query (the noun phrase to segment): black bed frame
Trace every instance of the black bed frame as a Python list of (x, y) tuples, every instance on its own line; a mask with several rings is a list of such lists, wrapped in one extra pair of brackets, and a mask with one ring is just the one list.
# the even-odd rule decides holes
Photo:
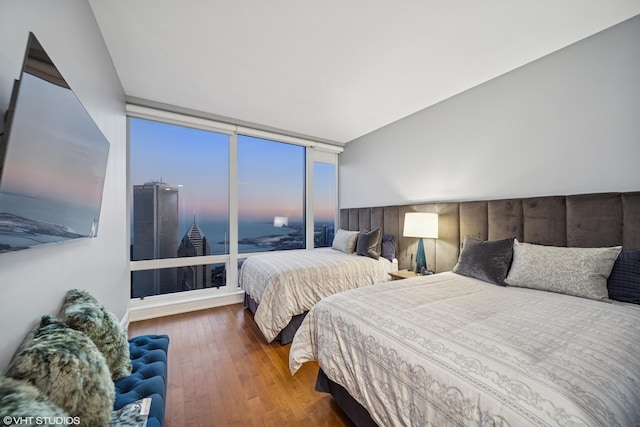
[[(284, 327), (276, 337), (275, 341), (279, 342), (281, 345), (285, 345), (291, 343), (296, 332), (299, 327), (306, 316), (308, 312), (303, 313), (292, 317), (291, 321)], [(259, 304), (255, 300), (245, 293), (244, 300), (244, 307), (251, 311), (254, 316)]]

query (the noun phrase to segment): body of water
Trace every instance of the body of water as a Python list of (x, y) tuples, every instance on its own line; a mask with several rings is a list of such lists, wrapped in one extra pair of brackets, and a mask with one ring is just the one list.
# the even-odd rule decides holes
[[(287, 237), (297, 238), (300, 242), (300, 248), (304, 247), (302, 240), (302, 236), (303, 223), (293, 224), (289, 227), (274, 227), (272, 222), (240, 222), (238, 226), (239, 242), (239, 253), (266, 251), (272, 250)], [(197, 223), (200, 230), (207, 239), (211, 247), (211, 254), (214, 255), (228, 253), (229, 236), (228, 227), (228, 223), (223, 221), (203, 221)], [(187, 224), (181, 224), (179, 238), (181, 239), (188, 230), (192, 223)], [(267, 237), (274, 237), (270, 239)]]

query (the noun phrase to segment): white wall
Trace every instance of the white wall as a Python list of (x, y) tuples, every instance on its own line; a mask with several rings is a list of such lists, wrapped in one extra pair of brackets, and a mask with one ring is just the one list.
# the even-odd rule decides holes
[(0, 2), (0, 113), (4, 113), (8, 106), (13, 80), (19, 77), (29, 31), (33, 32), (110, 142), (110, 151), (98, 237), (16, 252), (0, 254), (0, 326), (0, 370), (4, 370), (15, 350), (25, 335), (38, 321), (43, 314), (56, 314), (67, 289), (80, 288), (89, 291), (119, 317), (125, 315), (129, 300), (128, 250), (126, 239), (126, 122), (124, 112), (124, 93), (88, 2), (81, 0), (36, 1), (32, 0), (8, 0)]
[(376, 131), (349, 143), (340, 158), (340, 208), (442, 201), (491, 199), (595, 192), (640, 190), (640, 15), (632, 19)]

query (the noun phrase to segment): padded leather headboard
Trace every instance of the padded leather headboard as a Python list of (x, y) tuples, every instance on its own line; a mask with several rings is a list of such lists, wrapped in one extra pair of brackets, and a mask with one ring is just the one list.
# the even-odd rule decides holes
[(439, 214), (439, 236), (438, 240), (424, 239), (429, 268), (439, 272), (451, 270), (457, 261), (462, 240), (468, 235), (487, 240), (514, 237), (521, 241), (556, 246), (583, 247), (623, 246), (623, 250), (640, 249), (640, 192), (602, 193), (481, 201), (435, 203), (411, 205), (364, 208), (349, 208), (340, 210), (340, 228), (351, 230), (371, 229), (382, 225), (385, 234), (395, 234), (398, 241), (398, 258), (400, 268), (408, 268), (416, 251), (417, 239), (402, 237), (404, 217), (405, 212), (434, 212)]

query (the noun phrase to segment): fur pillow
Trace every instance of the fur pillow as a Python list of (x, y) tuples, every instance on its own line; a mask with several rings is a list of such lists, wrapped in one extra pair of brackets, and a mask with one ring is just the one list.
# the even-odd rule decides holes
[(82, 290), (74, 289), (67, 293), (61, 311), (61, 316), (67, 326), (84, 333), (94, 342), (105, 358), (111, 374), (112, 380), (115, 381), (131, 374), (132, 367), (130, 358), (129, 345), (126, 332), (121, 326), (116, 316), (99, 303), (93, 296)]
[(54, 403), (73, 417), (80, 417), (81, 425), (94, 426), (105, 426), (109, 425), (115, 397), (115, 387), (103, 356), (92, 341), (83, 333), (69, 328), (56, 318), (44, 315), (31, 343), (14, 357), (7, 371), (7, 375), (15, 379), (27, 381), (35, 386)]
[[(67, 426), (69, 422), (77, 421), (70, 417), (60, 408), (53, 403), (34, 386), (26, 382), (4, 377), (0, 374), (0, 416), (18, 419), (24, 419), (24, 417), (37, 417), (43, 422), (38, 424), (39, 426), (50, 427)], [(3, 421), (3, 425), (12, 425), (17, 423)]]

